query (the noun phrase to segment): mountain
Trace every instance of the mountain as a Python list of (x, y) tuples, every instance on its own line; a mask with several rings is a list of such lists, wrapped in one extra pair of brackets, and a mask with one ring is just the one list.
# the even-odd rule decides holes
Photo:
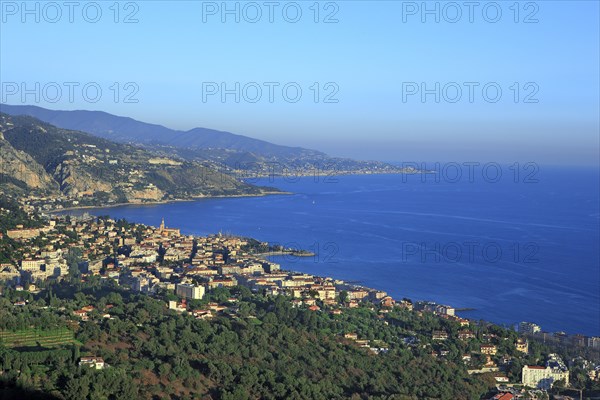
[(82, 110), (68, 111), (52, 110), (30, 105), (14, 105), (0, 104), (0, 112), (12, 115), (28, 115), (61, 128), (82, 131), (113, 141), (125, 143), (142, 143), (148, 145), (160, 145), (184, 148), (203, 149), (227, 149), (231, 151), (252, 153), (267, 159), (284, 159), (308, 157), (323, 157), (324, 153), (297, 147), (291, 147), (279, 145), (233, 133), (204, 128), (195, 128), (188, 131), (173, 130), (160, 125), (145, 123), (126, 117), (117, 116), (101, 111), (88, 111)]
[(360, 161), (344, 158), (331, 157), (319, 151), (296, 147), (283, 146), (252, 138), (227, 132), (204, 128), (195, 128), (188, 131), (177, 131), (158, 125), (145, 123), (126, 117), (122, 117), (99, 111), (57, 111), (29, 105), (14, 105), (0, 104), (0, 111), (12, 115), (28, 115), (61, 128), (81, 131), (116, 142), (137, 145), (167, 157), (172, 157), (195, 162), (208, 162), (218, 165), (220, 171), (230, 174), (242, 174), (246, 176), (283, 175), (289, 174), (300, 175), (329, 175), (353, 173), (414, 173), (387, 163), (375, 161)]
[(215, 166), (209, 163), (203, 164), (165, 157), (134, 146), (120, 144), (81, 132), (62, 129), (28, 116), (11, 116), (0, 112), (0, 184), (2, 190), (24, 194), (33, 193), (42, 196), (51, 195), (61, 197), (71, 202), (75, 200), (78, 205), (91, 205), (111, 203), (157, 201), (221, 195), (258, 195), (271, 191), (238, 181), (231, 176), (218, 172)]
[(57, 182), (46, 172), (44, 168), (40, 165), (27, 153), (16, 149), (5, 139), (2, 133), (4, 127), (0, 125), (0, 186), (4, 192), (17, 192), (27, 190), (28, 188), (45, 192), (57, 192), (59, 188)]

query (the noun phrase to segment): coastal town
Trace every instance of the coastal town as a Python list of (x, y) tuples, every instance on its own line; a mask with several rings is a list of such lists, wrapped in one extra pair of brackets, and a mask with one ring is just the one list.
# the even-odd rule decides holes
[[(421, 347), (441, 362), (452, 352), (445, 344), (451, 341), (466, 343), (469, 351), (459, 356), (470, 374), (489, 374), (495, 380), (497, 391), (490, 399), (505, 400), (528, 398), (547, 399), (549, 391), (559, 386), (568, 390), (573, 366), (584, 370), (589, 380), (600, 382), (600, 360), (580, 356), (564, 359), (556, 353), (551, 353), (534, 365), (523, 365), (517, 380), (507, 372), (518, 358), (506, 352), (507, 347), (515, 354), (529, 355), (532, 343), (542, 342), (558, 348), (564, 347), (599, 352), (600, 337), (543, 332), (538, 325), (528, 322), (519, 323), (516, 340), (506, 343), (506, 337), (491, 333), (482, 334), (479, 328), (481, 321), (473, 321), (460, 317), (452, 306), (425, 301), (414, 302), (407, 298), (395, 299), (386, 292), (331, 278), (284, 270), (280, 265), (269, 260), (268, 254), (278, 254), (290, 249), (276, 249), (255, 240), (218, 234), (205, 237), (184, 234), (174, 227), (169, 227), (164, 219), (155, 227), (84, 214), (80, 216), (37, 213), (41, 210), (27, 204), (20, 204), (21, 212), (30, 216), (35, 223), (30, 226), (19, 224), (0, 233), (0, 244), (9, 241), (15, 245), (9, 260), (5, 258), (0, 265), (0, 280), (4, 282), (5, 290), (35, 294), (43, 292), (48, 283), (75, 277), (82, 282), (91, 281), (112, 282), (125, 290), (166, 299), (164, 306), (176, 313), (181, 313), (197, 319), (209, 320), (221, 316), (238, 318), (240, 310), (233, 297), (223, 302), (205, 301), (207, 295), (220, 288), (246, 287), (250, 292), (272, 297), (283, 296), (295, 307), (318, 313), (328, 313), (334, 316), (344, 314), (349, 310), (365, 307), (376, 312), (376, 318), (384, 324), (394, 324), (391, 313), (400, 310), (420, 316), (429, 315), (448, 321), (457, 329), (432, 330), (427, 338), (415, 333), (400, 338), (405, 347)], [(355, 332), (339, 332), (343, 339), (375, 355), (385, 354), (392, 347), (388, 343), (363, 337)], [(72, 312), (73, 321), (78, 324), (92, 323), (99, 318), (111, 318), (110, 306), (99, 309), (95, 304), (88, 304)], [(101, 370), (108, 365), (99, 355), (91, 354), (80, 358), (79, 365)], [(12, 304), (16, 308), (28, 305), (27, 295)], [(12, 214), (16, 210), (0, 208), (0, 219)], [(555, 395), (553, 399), (572, 399), (571, 395)]]

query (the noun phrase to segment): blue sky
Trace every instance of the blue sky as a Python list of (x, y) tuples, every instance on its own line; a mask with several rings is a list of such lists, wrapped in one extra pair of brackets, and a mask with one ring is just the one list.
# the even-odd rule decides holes
[[(465, 2), (427, 2), (425, 8), (440, 12), (424, 13), (423, 2), (381, 1), (293, 2), (255, 2), (150, 1), (128, 2), (77, 2), (71, 11), (61, 2), (27, 2), (27, 13), (22, 2), (1, 1), (0, 70), (2, 100), (10, 104), (32, 104), (55, 109), (86, 109), (101, 110), (179, 129), (188, 129), (198, 126), (226, 130), (283, 144), (315, 148), (336, 155), (367, 159), (410, 161), (528, 161), (557, 164), (599, 164), (599, 5), (598, 1), (478, 2), (470, 9)], [(238, 82), (240, 101), (231, 93), (221, 99), (221, 86), (234, 91)], [(222, 14), (224, 5), (230, 10), (239, 9), (239, 23), (235, 14)], [(86, 98), (81, 90), (86, 83), (93, 93)], [(72, 100), (67, 93), (69, 82), (75, 82)], [(23, 98), (23, 84), (33, 92)], [(261, 87), (262, 97), (256, 101), (256, 87)], [(303, 92), (293, 103), (297, 87)], [(273, 101), (269, 101), (269, 87), (273, 87)], [(63, 88), (62, 93), (54, 92), (56, 84)], [(287, 99), (281, 90), (287, 84)], [(103, 94), (94, 96), (96, 86)], [(422, 98), (423, 89), (431, 91)]]

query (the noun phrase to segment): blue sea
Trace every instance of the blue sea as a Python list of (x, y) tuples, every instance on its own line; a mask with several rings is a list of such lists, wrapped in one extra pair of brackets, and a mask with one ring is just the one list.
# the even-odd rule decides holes
[(429, 300), (471, 310), (460, 312), (462, 316), (510, 325), (523, 321), (537, 322), (544, 330), (600, 336), (600, 241), (599, 178), (598, 169), (542, 167), (538, 170), (524, 171), (520, 165), (521, 173), (503, 166), (502, 175), (475, 173), (470, 177), (465, 168), (461, 177), (449, 172), (424, 175), (358, 175), (354, 176), (262, 178), (251, 183), (280, 188), (293, 194), (240, 198), (221, 198), (147, 206), (125, 206), (85, 211), (157, 226), (164, 216), (167, 226), (181, 228), (184, 233), (202, 235), (223, 232), (316, 252), (314, 257), (295, 258), (290, 256), (271, 257), (285, 268), (354, 282), (386, 291), (396, 298), (408, 297), (414, 300)]

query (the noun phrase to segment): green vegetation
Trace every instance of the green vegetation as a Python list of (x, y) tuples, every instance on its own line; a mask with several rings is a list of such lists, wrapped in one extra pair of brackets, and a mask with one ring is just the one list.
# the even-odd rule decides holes
[(42, 220), (36, 215), (30, 215), (21, 209), (18, 204), (12, 199), (1, 194), (0, 192), (0, 232), (6, 235), (6, 231), (10, 229), (15, 229), (17, 225), (21, 225), (26, 228), (32, 228), (41, 227), (44, 225)]
[(37, 215), (30, 215), (23, 211), (14, 200), (0, 193), (0, 232), (3, 236), (0, 240), (0, 263), (13, 263), (19, 258), (21, 250), (23, 246), (19, 243), (9, 238), (6, 234), (8, 230), (15, 229), (19, 224), (26, 228), (36, 228), (44, 225)]
[(3, 345), (7, 347), (32, 347), (36, 346), (43, 347), (52, 347), (61, 345), (74, 343), (74, 336), (73, 332), (65, 327), (61, 328), (49, 330), (35, 329), (28, 329), (16, 331), (0, 331), (0, 345)]
[[(439, 361), (422, 350), (405, 346), (401, 341), (403, 328), (376, 318), (376, 311), (363, 307), (336, 315), (292, 307), (288, 297), (269, 298), (254, 294), (244, 287), (216, 290), (198, 305), (210, 300), (224, 300), (234, 295), (240, 300), (230, 304), (226, 313), (207, 321), (194, 318), (186, 313), (180, 314), (167, 309), (165, 300), (123, 292), (114, 287), (83, 286), (78, 293), (67, 283), (53, 285), (51, 294), (41, 295), (24, 307), (1, 307), (0, 327), (27, 325), (45, 318), (49, 327), (69, 322), (73, 310), (92, 303), (101, 311), (110, 303), (111, 319), (103, 318), (94, 310), (89, 322), (81, 322), (74, 331), (76, 339), (84, 345), (80, 348), (69, 344), (64, 328), (59, 329), (62, 347), (49, 330), (42, 334), (56, 349), (33, 352), (0, 348), (0, 364), (5, 372), (2, 378), (4, 385), (44, 391), (65, 399), (128, 398), (196, 398), (210, 396), (214, 399), (300, 399), (373, 398), (419, 399), (452, 398), (477, 399), (488, 390), (488, 383), (466, 373), (465, 367), (452, 361)], [(354, 332), (367, 339), (377, 340), (390, 346), (389, 352), (377, 355), (342, 337), (346, 332)], [(81, 369), (76, 361), (83, 355), (101, 356), (111, 366), (104, 370)], [(24, 337), (33, 329), (15, 329), (9, 338)], [(430, 330), (430, 322), (423, 322), (421, 329)], [(6, 295), (12, 299), (19, 294), (9, 291)]]
[[(167, 159), (138, 147), (113, 142), (80, 132), (61, 129), (28, 116), (10, 116), (0, 113), (0, 131), (1, 143), (12, 156), (3, 161), (6, 165), (0, 170), (0, 188), (27, 194), (50, 194), (54, 198), (62, 193), (78, 201), (77, 206), (94, 205), (105, 205), (109, 203), (137, 201), (159, 201), (177, 199), (189, 199), (195, 196), (262, 194), (263, 189), (239, 181), (230, 176), (217, 171), (218, 167), (213, 164)], [(31, 161), (25, 163), (18, 157), (19, 151), (26, 153)], [(36, 172), (26, 173), (33, 164)], [(34, 192), (26, 189), (40, 189)]]
[[(166, 307), (166, 301), (174, 296), (166, 293), (153, 297), (124, 290), (111, 281), (51, 283), (38, 294), (5, 289), (0, 301), (0, 386), (18, 392), (37, 393), (41, 391), (58, 399), (120, 399), (153, 398), (189, 399), (194, 398), (230, 399), (400, 399), (404, 400), (441, 399), (480, 399), (495, 383), (490, 375), (469, 375), (461, 355), (475, 352), (493, 336), (500, 353), (513, 357), (513, 362), (507, 371), (512, 380), (518, 380), (521, 365), (539, 363), (553, 350), (535, 342), (530, 342), (531, 352), (526, 358), (514, 350), (515, 333), (487, 323), (471, 324), (475, 337), (466, 341), (457, 339), (457, 333), (465, 328), (458, 323), (427, 313), (421, 314), (397, 308), (387, 312), (370, 303), (335, 314), (293, 306), (288, 296), (266, 297), (244, 287), (220, 288), (208, 292), (203, 300), (189, 301), (190, 309), (203, 309), (212, 301), (228, 307), (210, 320), (196, 319), (189, 312), (178, 313)], [(78, 366), (81, 356), (102, 357), (109, 367), (100, 370)], [(387, 349), (378, 354), (345, 337), (345, 333), (353, 333), (373, 346)], [(589, 390), (596, 388), (582, 371), (577, 370), (576, 385)], [(95, 307), (89, 314), (89, 321), (80, 321), (72, 312), (90, 305)], [(450, 334), (446, 341), (433, 341), (430, 333), (440, 329)], [(27, 300), (26, 305), (12, 306), (15, 300)], [(441, 358), (431, 354), (443, 351), (448, 355)], [(479, 367), (484, 361), (483, 357), (470, 367)]]
[[(580, 347), (563, 348), (531, 339), (527, 356), (516, 351), (517, 333), (489, 323), (468, 321), (423, 311), (408, 311), (409, 300), (395, 307), (378, 305), (366, 300), (354, 304), (357, 308), (343, 307), (350, 294), (342, 290), (331, 304), (317, 299), (317, 291), (311, 290), (305, 302), (319, 304), (315, 309), (287, 296), (267, 296), (242, 286), (212, 289), (200, 300), (190, 300), (182, 313), (167, 308), (167, 300), (179, 300), (172, 290), (161, 288), (151, 296), (129, 291), (126, 270), (118, 282), (99, 276), (82, 274), (79, 269), (88, 242), (76, 243), (85, 234), (67, 218), (55, 228), (61, 235), (69, 275), (63, 281), (37, 280), (35, 291), (26, 280), (21, 291), (9, 285), (1, 288), (0, 305), (0, 398), (38, 398), (43, 395), (61, 399), (192, 399), (392, 399), (411, 400), (444, 399), (479, 399), (496, 385), (492, 374), (468, 374), (468, 370), (497, 364), (512, 382), (518, 382), (523, 364), (541, 365), (551, 353), (558, 353), (563, 359), (576, 362), (572, 369), (572, 385), (586, 394), (598, 389), (600, 382), (592, 382), (587, 375), (586, 358), (579, 357)], [(119, 232), (128, 231), (129, 237), (143, 237), (143, 226), (97, 216), (98, 225), (89, 225), (94, 243), (107, 225), (115, 226)], [(7, 228), (20, 224), (38, 223), (13, 204), (4, 201)], [(105, 233), (98, 257), (129, 251)], [(98, 369), (79, 364), (83, 356), (101, 357), (105, 362)], [(52, 236), (42, 234), (25, 245), (44, 248)], [(271, 249), (267, 244), (251, 240), (246, 248), (254, 250)], [(496, 346), (497, 353), (486, 356), (480, 347), (485, 344)], [(212, 252), (228, 256), (227, 250), (217, 246)]]

